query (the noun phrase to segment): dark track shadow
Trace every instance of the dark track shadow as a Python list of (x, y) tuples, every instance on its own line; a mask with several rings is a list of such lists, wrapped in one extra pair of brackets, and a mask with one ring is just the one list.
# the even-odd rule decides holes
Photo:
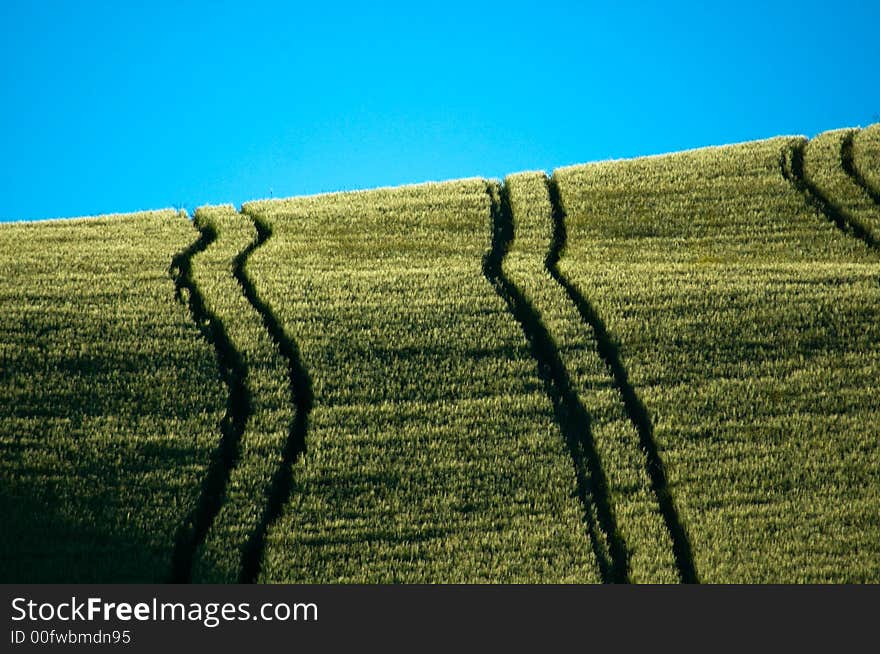
[(780, 156), (780, 168), (783, 176), (797, 191), (803, 195), (807, 203), (833, 223), (843, 232), (864, 242), (868, 247), (876, 250), (880, 248), (880, 244), (864, 226), (841, 208), (836, 205), (806, 177), (804, 170), (804, 154), (808, 141), (804, 140), (793, 145), (788, 152), (783, 151)]
[(855, 183), (859, 185), (872, 200), (876, 204), (880, 207), (880, 189), (874, 189), (858, 168), (854, 160), (853, 151), (853, 142), (857, 133), (854, 129), (846, 135), (841, 144), (841, 161), (842, 167), (845, 172)]
[(231, 470), (239, 458), (240, 440), (252, 411), (251, 397), (246, 385), (247, 368), (239, 353), (234, 347), (218, 317), (207, 309), (200, 291), (192, 276), (192, 258), (216, 240), (217, 234), (212, 225), (197, 225), (201, 233), (197, 240), (173, 259), (169, 271), (174, 280), (178, 299), (186, 302), (193, 320), (199, 327), (202, 334), (215, 350), (222, 380), (229, 390), (225, 414), (220, 423), (221, 439), (212, 455), (197, 504), (178, 529), (172, 560), (171, 583), (190, 583), (195, 553), (204, 540), (222, 505)]
[(282, 452), (282, 460), (274, 472), (260, 519), (242, 551), (241, 569), (239, 583), (254, 583), (259, 575), (268, 529), (277, 520), (290, 496), (293, 479), (292, 468), (301, 454), (305, 453), (309, 414), (313, 405), (312, 381), (302, 360), (296, 342), (287, 335), (269, 305), (260, 298), (252, 281), (246, 273), (246, 266), (249, 256), (272, 236), (272, 229), (264, 220), (254, 217), (253, 221), (257, 231), (257, 238), (235, 258), (233, 273), (248, 301), (260, 315), (264, 326), (287, 363), (291, 402), (294, 407), (294, 416), (289, 427), (288, 436)]
[(566, 246), (567, 237), (566, 220), (558, 185), (554, 179), (545, 177), (552, 210), (553, 238), (545, 260), (545, 267), (556, 282), (564, 289), (570, 300), (575, 306), (583, 322), (592, 332), (596, 340), (598, 352), (612, 376), (613, 386), (618, 390), (628, 416), (638, 433), (640, 446), (646, 456), (646, 469), (666, 527), (672, 540), (674, 556), (680, 579), (684, 583), (699, 583), (689, 539), (670, 492), (664, 466), (655, 440), (653, 426), (649, 413), (628, 378), (628, 373), (622, 361), (618, 347), (597, 311), (573, 284), (559, 270), (558, 263)]
[(629, 583), (628, 555), (624, 541), (618, 529), (609, 498), (608, 485), (591, 433), (591, 418), (572, 387), (569, 374), (550, 335), (533, 306), (520, 290), (505, 275), (502, 264), (514, 238), (514, 227), (508, 188), (490, 181), (486, 186), (490, 200), (493, 231), (491, 249), (485, 256), (483, 262), (484, 275), (507, 305), (509, 310), (524, 332), (546, 393), (552, 403), (556, 420), (561, 430), (574, 465), (577, 483), (577, 494), (584, 511), (584, 521), (588, 530), (603, 581), (607, 583)]

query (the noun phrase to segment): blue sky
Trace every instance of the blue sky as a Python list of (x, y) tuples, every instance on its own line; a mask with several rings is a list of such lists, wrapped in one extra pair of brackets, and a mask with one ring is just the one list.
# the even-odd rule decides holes
[(499, 177), (506, 173), (797, 133), (812, 135), (827, 129), (880, 122), (880, 2), (603, 3), (577, 2), (308, 3), (268, 2), (17, 2), (0, 2), (0, 145), (0, 219), (33, 219), (228, 202), (472, 176)]

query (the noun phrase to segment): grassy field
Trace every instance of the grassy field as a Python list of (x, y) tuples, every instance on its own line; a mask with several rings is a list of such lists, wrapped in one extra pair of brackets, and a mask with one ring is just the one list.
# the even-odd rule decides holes
[(0, 535), (0, 581), (411, 582), (880, 582), (880, 289), (880, 124), (861, 130), (835, 130), (811, 139), (784, 137), (743, 144), (508, 176), (503, 183), (480, 179), (259, 202), (198, 209), (193, 221), (172, 211), (0, 227), (0, 502), (8, 527)]
[[(782, 175), (780, 159), (805, 144), (795, 138), (774, 140), (652, 158), (565, 168), (553, 173), (565, 215), (567, 242), (559, 270), (591, 303), (614, 338), (630, 381), (650, 414), (671, 491), (692, 546), (696, 570), (702, 582), (773, 582), (866, 581), (880, 578), (880, 446), (876, 386), (880, 369), (880, 268), (877, 254), (805, 202), (805, 197)], [(807, 147), (804, 168), (809, 176), (819, 169), (839, 179), (839, 157), (828, 157), (824, 147)]]
[(265, 328), (260, 314), (244, 292), (250, 289), (247, 267), (248, 254), (257, 244), (258, 233), (250, 221), (244, 220), (231, 206), (197, 209), (194, 224), (215, 238), (207, 249), (192, 258), (192, 277), (204, 300), (205, 309), (224, 327), (223, 339), (229, 368), (227, 377), (231, 392), (227, 418), (223, 426), (223, 437), (215, 458), (216, 482), (202, 494), (195, 524), (176, 561), (175, 579), (220, 583), (237, 581), (251, 564), (247, 561), (255, 539), (260, 539), (262, 512), (271, 490), (273, 476), (281, 461), (294, 411), (290, 401), (285, 362)]
[(307, 453), (293, 469), (293, 490), (282, 515), (269, 533), (261, 581), (330, 582), (598, 581), (598, 571), (575, 493), (573, 466), (553, 421), (553, 413), (522, 335), (482, 271), (482, 259), (490, 247), (489, 198), (485, 181), (469, 181), (244, 205), (245, 213), (270, 223), (275, 234), (253, 257), (251, 267), (257, 289), (275, 307), (287, 333), (295, 340), (313, 384), (314, 400), (307, 435)]
[(0, 501), (5, 527), (0, 532), (0, 579), (36, 582), (77, 581), (167, 581), (177, 530), (195, 502), (213, 449), (225, 396), (212, 348), (200, 337), (184, 306), (175, 299), (175, 287), (168, 270), (174, 256), (191, 244), (198, 234), (187, 220), (171, 211), (83, 220), (0, 226)]

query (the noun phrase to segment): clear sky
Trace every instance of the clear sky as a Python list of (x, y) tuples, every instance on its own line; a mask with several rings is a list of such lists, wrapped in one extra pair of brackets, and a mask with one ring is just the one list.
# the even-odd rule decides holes
[(122, 2), (1, 0), (0, 11), (1, 146), (0, 219), (33, 219), (218, 203), (472, 176), (499, 177), (506, 173), (797, 133), (810, 136), (826, 129), (880, 122), (880, 3), (875, 0), (645, 3), (601, 2), (259, 2)]

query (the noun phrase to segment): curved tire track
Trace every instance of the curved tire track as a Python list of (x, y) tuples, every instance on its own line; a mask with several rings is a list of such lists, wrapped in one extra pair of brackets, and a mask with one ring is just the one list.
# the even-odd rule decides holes
[(846, 135), (842, 141), (841, 146), (841, 164), (844, 171), (854, 182), (860, 186), (876, 205), (880, 206), (880, 189), (874, 188), (871, 185), (861, 172), (856, 164), (854, 159), (853, 148), (854, 140), (857, 133), (854, 129)]
[(870, 248), (876, 250), (880, 249), (880, 245), (868, 229), (848, 213), (834, 203), (814, 184), (809, 180), (804, 171), (804, 155), (808, 141), (804, 139), (793, 144), (787, 153), (784, 149), (780, 158), (780, 166), (783, 177), (792, 184), (795, 189), (805, 197), (807, 203), (833, 223), (843, 232), (862, 241)]
[(549, 177), (545, 178), (552, 209), (553, 239), (545, 260), (545, 267), (553, 279), (563, 288), (584, 322), (592, 331), (596, 340), (598, 353), (611, 374), (614, 387), (618, 390), (626, 412), (639, 436), (639, 444), (645, 455), (647, 473), (662, 516), (673, 545), (673, 553), (680, 579), (684, 583), (699, 583), (690, 541), (670, 492), (667, 476), (654, 435), (654, 430), (650, 415), (629, 379), (627, 370), (623, 364), (618, 347), (597, 311), (572, 283), (559, 270), (558, 263), (565, 248), (567, 239), (566, 218), (557, 181)]
[(242, 289), (247, 300), (260, 315), (264, 326), (287, 363), (291, 401), (295, 408), (282, 455), (282, 460), (273, 474), (266, 497), (266, 502), (258, 522), (243, 549), (239, 583), (254, 583), (259, 575), (268, 530), (280, 515), (289, 497), (293, 479), (292, 467), (306, 450), (305, 440), (308, 424), (308, 418), (313, 405), (313, 395), (311, 379), (301, 359), (297, 345), (288, 335), (268, 304), (261, 299), (246, 269), (248, 258), (272, 236), (272, 228), (260, 218), (247, 216), (253, 221), (258, 235), (251, 244), (235, 257), (233, 274)]
[(492, 223), (492, 248), (483, 258), (483, 272), (524, 332), (546, 392), (552, 403), (556, 419), (564, 438), (575, 468), (578, 496), (584, 511), (584, 518), (603, 581), (607, 583), (629, 583), (628, 555), (625, 543), (618, 529), (609, 497), (608, 485), (591, 432), (591, 417), (573, 389), (569, 374), (549, 333), (528, 299), (508, 278), (503, 270), (503, 263), (514, 237), (513, 219), (508, 190), (504, 185), (488, 181), (486, 190), (490, 200)]
[(204, 299), (192, 275), (192, 258), (205, 250), (218, 238), (213, 226), (196, 224), (201, 236), (186, 249), (173, 258), (169, 271), (174, 280), (177, 299), (187, 304), (192, 318), (205, 338), (215, 348), (221, 379), (228, 389), (226, 411), (220, 423), (221, 439), (212, 455), (196, 506), (178, 529), (172, 559), (171, 583), (187, 583), (191, 581), (195, 555), (198, 548), (204, 541), (222, 505), (231, 470), (238, 460), (241, 438), (252, 411), (251, 397), (246, 385), (247, 368), (240, 354), (233, 345), (222, 322), (214, 313), (207, 309)]

